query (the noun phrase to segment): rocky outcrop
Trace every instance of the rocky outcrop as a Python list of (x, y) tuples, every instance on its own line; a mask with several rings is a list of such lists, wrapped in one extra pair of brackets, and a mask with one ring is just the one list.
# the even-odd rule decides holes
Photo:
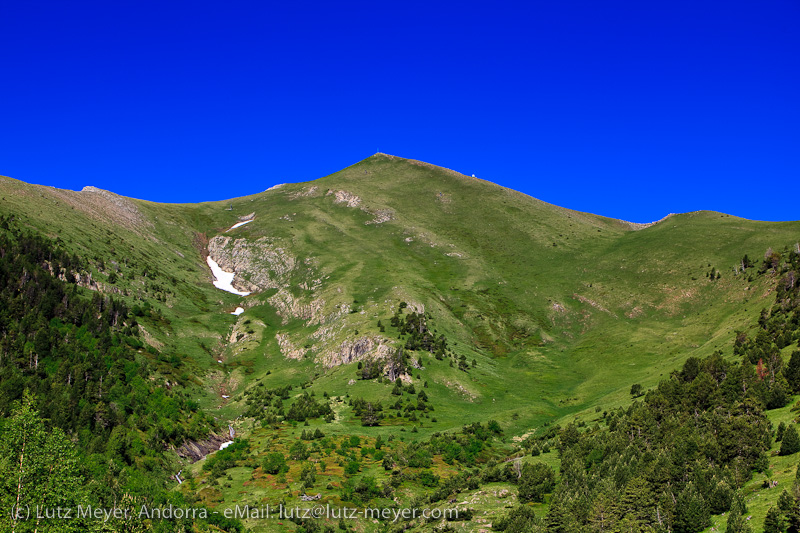
[(233, 272), (237, 274), (232, 284), (237, 290), (253, 292), (262, 291), (271, 288), (281, 288), (288, 285), (288, 277), (297, 264), (296, 258), (284, 249), (274, 243), (272, 239), (265, 237), (252, 241), (240, 238), (235, 239), (227, 236), (219, 235), (210, 240), (208, 244), (209, 255), (225, 272)]
[(318, 186), (310, 186), (312, 187), (302, 189), (288, 195), (289, 199), (293, 200), (298, 198), (305, 197), (310, 197), (317, 196)]
[[(46, 260), (42, 264), (49, 271), (51, 275), (62, 281), (74, 283), (79, 286), (95, 291), (99, 291), (100, 289), (97, 282), (92, 277), (91, 273), (75, 271), (68, 272), (65, 268), (61, 267), (58, 272), (56, 272), (51, 262)], [(71, 274), (72, 279), (71, 280), (69, 274)]]
[(386, 339), (366, 336), (351, 340), (344, 340), (336, 351), (328, 351), (321, 356), (321, 363), (328, 367), (336, 366), (362, 360), (368, 357), (373, 360), (382, 360), (387, 358), (391, 354), (392, 350), (390, 346), (386, 344)]
[(306, 352), (305, 348), (299, 348), (294, 345), (286, 334), (281, 333), (277, 333), (276, 338), (282, 353), (286, 358), (299, 360), (303, 358)]
[(354, 208), (358, 206), (361, 202), (360, 197), (346, 191), (341, 190), (335, 191), (329, 190), (325, 196), (333, 194), (334, 196), (334, 203), (345, 203), (349, 207)]
[(220, 445), (230, 440), (229, 435), (221, 435), (211, 434), (207, 439), (200, 441), (187, 441), (181, 446), (175, 450), (178, 456), (189, 460), (192, 462), (196, 462), (203, 458), (210, 453), (220, 450)]
[(656, 221), (648, 223), (638, 223), (626, 221), (619, 221), (627, 225), (634, 230), (639, 230), (647, 228), (653, 226), (662, 222), (675, 215), (675, 213), (669, 213), (664, 217)]
[(389, 209), (379, 209), (374, 211), (367, 211), (375, 217), (371, 220), (364, 223), (367, 225), (374, 224), (381, 224), (385, 222), (390, 221), (394, 219), (394, 212)]
[(297, 299), (287, 290), (282, 288), (274, 295), (267, 300), (276, 310), (277, 314), (282, 318), (282, 322), (285, 326), (291, 318), (295, 318), (308, 321), (310, 323), (320, 323), (322, 320), (322, 310), (325, 303), (323, 299), (316, 299), (308, 303), (303, 303)]

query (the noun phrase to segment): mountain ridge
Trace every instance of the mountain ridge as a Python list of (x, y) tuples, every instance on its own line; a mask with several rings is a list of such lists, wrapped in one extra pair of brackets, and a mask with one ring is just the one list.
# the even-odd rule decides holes
[[(549, 203), (528, 194), (485, 179), (467, 175), (451, 169), (423, 161), (393, 155), (382, 152), (378, 152), (370, 156), (330, 175), (335, 175), (366, 162), (378, 158), (384, 158), (389, 161), (403, 162), (421, 167), (448, 174), (453, 177), (466, 180), (471, 180), (512, 192), (556, 208), (572, 212), (614, 220), (629, 225), (634, 229), (641, 229), (655, 225), (674, 215), (709, 212), (707, 213), (727, 215), (726, 213), (709, 210), (701, 210), (669, 213), (660, 219), (643, 223), (628, 221), (621, 218), (609, 217), (588, 212), (579, 211)], [(178, 202), (162, 202), (139, 198), (125, 196), (108, 189), (104, 189), (89, 185), (82, 187), (80, 191), (74, 191), (70, 189), (62, 189), (57, 187), (32, 183), (8, 176), (0, 175), (1, 180), (11, 180), (20, 184), (43, 188), (48, 190), (64, 192), (86, 192), (100, 194), (105, 193), (132, 201), (137, 201), (160, 205), (174, 205), (185, 206), (229, 202), (244, 198), (249, 198), (278, 189), (287, 185), (295, 186), (314, 183), (329, 176), (325, 176), (306, 181), (276, 184), (263, 191), (244, 195), (244, 196), (188, 203)], [(768, 221), (772, 222), (790, 222), (788, 221)]]

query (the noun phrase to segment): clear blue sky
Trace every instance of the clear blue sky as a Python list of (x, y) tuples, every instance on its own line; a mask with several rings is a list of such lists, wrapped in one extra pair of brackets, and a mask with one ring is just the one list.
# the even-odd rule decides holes
[(48, 2), (4, 0), (0, 6), (0, 175), (74, 190), (90, 184), (130, 196), (159, 201), (187, 202), (222, 199), (258, 192), (274, 184), (316, 179), (380, 151), (426, 161), (489, 180), (562, 206), (642, 223), (672, 213), (708, 208), (759, 220), (800, 220), (800, 4), (795, 0), (737, 1), (693, 1), (375, 2)]

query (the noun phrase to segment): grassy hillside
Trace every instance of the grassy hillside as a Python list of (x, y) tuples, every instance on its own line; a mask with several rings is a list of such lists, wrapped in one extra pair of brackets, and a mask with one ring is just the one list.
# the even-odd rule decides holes
[[(754, 275), (767, 250), (793, 249), (800, 238), (800, 222), (755, 222), (715, 212), (680, 213), (647, 227), (557, 207), (505, 188), (421, 162), (378, 154), (338, 172), (311, 182), (285, 185), (247, 197), (199, 204), (161, 204), (124, 198), (102, 191), (68, 192), (0, 177), (0, 215), (12, 215), (21, 225), (51, 237), (89, 262), (82, 283), (90, 289), (114, 294), (131, 306), (148, 304), (160, 310), (165, 320), (141, 319), (141, 338), (167, 360), (179, 361), (178, 383), (223, 425), (232, 423), (259, 458), (272, 448), (287, 449), (301, 431), (319, 429), (330, 438), (400, 439), (409, 443), (474, 422), (498, 421), (507, 440), (493, 454), (513, 453), (513, 438), (531, 435), (547, 424), (595, 420), (598, 412), (630, 404), (630, 385), (654, 386), (691, 357), (707, 357), (719, 349), (730, 359), (736, 330), (752, 330), (763, 308), (773, 305), (775, 277)], [(423, 389), (434, 409), (416, 417), (388, 416), (376, 427), (363, 427), (348, 400), (395, 403), (387, 358), (412, 337), (390, 324), (403, 301), (401, 319), (420, 312), (435, 337), (444, 336), (448, 346), (441, 360), (426, 350), (411, 350), (402, 381), (416, 391), (399, 395), (404, 402)], [(248, 415), (248, 394), (290, 385), (292, 400), (301, 392), (338, 397), (331, 422), (313, 419), (310, 426), (263, 424)], [(269, 484), (254, 464), (229, 471), (230, 482), (214, 488), (193, 487), (209, 505), (298, 494), (299, 463), (287, 474), (288, 481)], [(245, 298), (216, 289), (205, 258), (209, 253), (225, 270), (237, 272), (233, 285), (253, 292)], [(332, 462), (327, 485), (339, 490), (346, 479)], [(363, 367), (372, 363), (381, 367), (375, 378), (363, 379)], [(378, 460), (368, 462), (379, 484), (385, 476)], [(440, 463), (436, 474), (444, 478), (457, 472)], [(757, 264), (742, 273), (741, 264), (745, 254)], [(246, 309), (238, 316), (230, 314), (238, 305)], [(193, 466), (199, 476), (203, 462)]]

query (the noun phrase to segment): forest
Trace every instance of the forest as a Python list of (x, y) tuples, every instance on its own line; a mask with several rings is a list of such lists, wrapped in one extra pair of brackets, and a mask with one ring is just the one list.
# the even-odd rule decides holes
[[(169, 450), (187, 440), (203, 439), (216, 429), (216, 424), (178, 387), (168, 385), (175, 379), (154, 348), (144, 345), (138, 334), (137, 316), (157, 312), (145, 305), (132, 312), (121, 300), (80, 287), (79, 280), (87, 278), (87, 264), (54, 241), (22, 229), (11, 216), (0, 220), (0, 416), (0, 504), (5, 511), (17, 504), (71, 507), (81, 504), (107, 508), (135, 505), (183, 504), (181, 494), (167, 490), (176, 467)], [(28, 531), (42, 530), (89, 531), (99, 526), (96, 521), (79, 522), (51, 519), (15, 521), (15, 514), (3, 512), (0, 517), (3, 530)], [(172, 531), (181, 524), (153, 524), (153, 531)], [(225, 525), (234, 532), (239, 525)]]

